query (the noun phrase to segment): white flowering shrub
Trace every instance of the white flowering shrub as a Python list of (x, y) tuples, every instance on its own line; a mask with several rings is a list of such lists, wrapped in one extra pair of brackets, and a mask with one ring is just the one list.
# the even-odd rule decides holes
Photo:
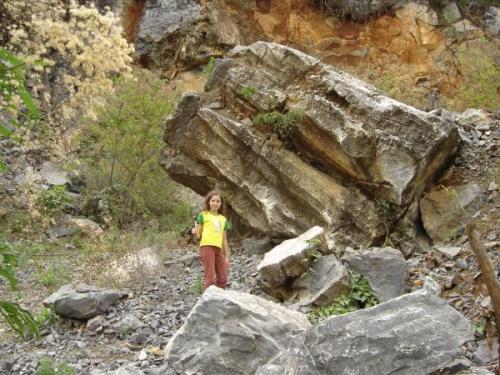
[(42, 0), (35, 2), (24, 0), (4, 0), (2, 6), (7, 26), (3, 25), (8, 33), (7, 43), (10, 49), (19, 54), (29, 63), (43, 62), (32, 66), (31, 79), (36, 83), (33, 87), (33, 96), (39, 100), (50, 121), (59, 122), (74, 119), (83, 114), (94, 116), (92, 109), (95, 103), (100, 101), (103, 95), (112, 91), (112, 76), (127, 74), (132, 58), (133, 47), (123, 38), (120, 19), (110, 11), (102, 14), (92, 5), (79, 5), (72, 1), (69, 5), (57, 0)]

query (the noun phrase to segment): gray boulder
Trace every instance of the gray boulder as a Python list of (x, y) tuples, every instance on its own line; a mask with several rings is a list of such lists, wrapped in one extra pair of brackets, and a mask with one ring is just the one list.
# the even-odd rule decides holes
[(43, 180), (49, 185), (64, 185), (68, 184), (69, 185), (71, 181), (68, 173), (64, 171), (51, 162), (45, 162), (42, 166), (40, 171), (40, 175)]
[(185, 323), (175, 334), (169, 342), (165, 349), (166, 356), (179, 373), (190, 374), (198, 373), (206, 375), (231, 375), (254, 374), (258, 367), (266, 363), (286, 347), (293, 336), (306, 330), (310, 325), (305, 315), (287, 309), (277, 304), (249, 294), (232, 291), (226, 291), (212, 286), (207, 289), (190, 313)]
[(74, 289), (71, 285), (65, 285), (48, 297), (43, 302), (44, 306), (53, 308), (56, 313), (64, 317), (78, 319), (87, 320), (99, 315), (104, 314), (111, 306), (114, 303), (127, 294), (117, 290), (96, 288), (88, 285), (81, 284)]
[(257, 373), (261, 375), (272, 375), (274, 370), (283, 375), (321, 375), (368, 374), (387, 375), (391, 374), (406, 375), (427, 375), (443, 367), (461, 354), (460, 346), (474, 337), (470, 322), (463, 316), (434, 294), (422, 290), (399, 297), (371, 308), (340, 316), (332, 317), (307, 330), (303, 336), (296, 338), (288, 350), (266, 365), (275, 365), (261, 367)]
[(445, 6), (442, 10), (441, 13), (441, 17), (444, 25), (447, 25), (452, 24), (460, 20), (462, 17), (459, 9), (455, 2), (451, 2)]
[(265, 254), (263, 261), (259, 264), (257, 268), (268, 289), (284, 285), (290, 278), (295, 278), (303, 274), (309, 266), (309, 251), (317, 246), (310, 241), (316, 239), (324, 232), (323, 228), (316, 226), (297, 237), (293, 239), (286, 240)]
[[(148, 0), (140, 23), (135, 43), (136, 51), (143, 60), (154, 66), (173, 66), (185, 64), (202, 52), (201, 38), (203, 34), (199, 27), (194, 27), (202, 20), (201, 7), (195, 0)], [(205, 61), (209, 56), (204, 56)]]
[(348, 294), (351, 290), (348, 271), (334, 255), (321, 256), (316, 260), (307, 272), (294, 282), (293, 289), (299, 289), (299, 296), (302, 302), (307, 304), (322, 305), (328, 305), (332, 303), (335, 298), (343, 294)]
[(347, 268), (367, 278), (374, 293), (381, 303), (402, 295), (409, 291), (408, 272), (408, 266), (402, 254), (399, 250), (388, 247), (382, 248), (373, 247), (362, 251), (347, 250), (342, 259)]
[(431, 238), (435, 243), (439, 243), (444, 242), (455, 236), (460, 228), (461, 222), (465, 215), (477, 206), (478, 200), (481, 190), (479, 186), (472, 182), (467, 184), (458, 186), (451, 186), (444, 189), (427, 193), (420, 201), (420, 210), (423, 224), (426, 231)]
[(485, 13), (483, 18), (484, 18), (486, 26), (486, 32), (494, 36), (499, 36), (500, 34), (500, 7), (491, 6), (488, 9)]
[(491, 347), (491, 349), (489, 345), (487, 340), (483, 339), (478, 342), (478, 347), (474, 354), (473, 358), (474, 362), (480, 365), (485, 365), (497, 363), (499, 359), (499, 345), (497, 340), (493, 340)]

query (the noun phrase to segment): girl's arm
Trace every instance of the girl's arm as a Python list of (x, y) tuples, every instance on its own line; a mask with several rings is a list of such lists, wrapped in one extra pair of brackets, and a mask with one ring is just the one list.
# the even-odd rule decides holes
[(201, 237), (203, 229), (203, 224), (200, 224), (196, 223), (195, 226), (195, 234), (197, 238), (198, 242), (201, 238)]
[(203, 224), (199, 224), (195, 219), (195, 223), (194, 226), (191, 231), (192, 234), (196, 236), (197, 240), (200, 241), (203, 228)]
[(230, 254), (230, 248), (228, 244), (227, 236), (227, 232), (228, 231), (224, 230), (223, 235), (223, 249), (227, 260), (229, 260)]

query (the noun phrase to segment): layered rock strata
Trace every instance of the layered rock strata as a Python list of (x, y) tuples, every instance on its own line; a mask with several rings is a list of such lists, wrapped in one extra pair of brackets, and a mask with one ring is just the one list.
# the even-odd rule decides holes
[[(237, 47), (229, 53), (230, 59), (216, 68), (208, 91), (202, 95), (189, 93), (183, 97), (175, 114), (167, 120), (164, 140), (167, 144), (161, 164), (174, 179), (202, 194), (215, 187), (220, 190), (233, 210), (242, 218), (248, 227), (275, 236), (294, 236), (315, 225), (333, 228), (346, 242), (369, 244), (382, 234), (375, 201), (385, 200), (403, 208), (421, 194), (425, 186), (450, 159), (458, 148), (459, 138), (456, 127), (438, 117), (421, 111), (388, 98), (371, 86), (294, 49), (272, 43), (258, 42), (247, 47)], [(252, 120), (259, 114), (279, 113), (284, 116), (292, 109), (301, 114), (300, 119), (285, 136), (278, 139), (269, 126), (252, 126)]]

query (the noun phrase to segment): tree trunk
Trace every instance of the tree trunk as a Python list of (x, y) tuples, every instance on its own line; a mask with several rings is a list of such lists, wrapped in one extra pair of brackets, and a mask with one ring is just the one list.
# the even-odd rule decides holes
[[(497, 333), (497, 340), (499, 344), (498, 354), (500, 359), (500, 285), (497, 279), (495, 270), (489, 258), (483, 245), (479, 240), (477, 233), (475, 231), (475, 222), (471, 222), (467, 224), (466, 229), (470, 245), (477, 259), (485, 283), (488, 289), (494, 310), (495, 321)], [(500, 369), (500, 364), (497, 364), (497, 374)]]

